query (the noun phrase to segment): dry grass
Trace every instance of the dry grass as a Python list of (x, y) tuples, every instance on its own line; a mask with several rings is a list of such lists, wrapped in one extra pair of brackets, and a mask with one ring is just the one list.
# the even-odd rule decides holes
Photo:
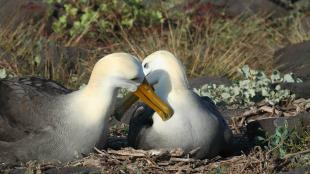
[(164, 26), (156, 28), (146, 29), (138, 33), (127, 34), (123, 30), (120, 42), (124, 39), (122, 47), (126, 48), (143, 58), (154, 51), (161, 49), (167, 49), (179, 56), (188, 69), (188, 74), (193, 77), (207, 74), (212, 75), (227, 75), (231, 77), (235, 76), (238, 68), (245, 64), (249, 64), (254, 68), (266, 70), (272, 69), (272, 59), (275, 49), (284, 45), (283, 40), (285, 40), (284, 36), (271, 26), (264, 18), (256, 16), (248, 17), (241, 16), (231, 20), (223, 19), (208, 19), (200, 26), (194, 26), (186, 20), (180, 21), (172, 27), (172, 23), (165, 27)]
[[(266, 17), (258, 16), (240, 16), (232, 19), (220, 18), (215, 18), (210, 16), (202, 22), (196, 23), (188, 18), (181, 19), (167, 22), (161, 26), (150, 28), (137, 28), (129, 31), (121, 28), (117, 34), (111, 32), (109, 38), (102, 38), (99, 42), (87, 38), (83, 39), (78, 42), (74, 41), (70, 44), (69, 39), (61, 40), (54, 35), (48, 36), (44, 35), (44, 30), (43, 25), (23, 27), (19, 27), (14, 31), (9, 31), (4, 28), (0, 28), (0, 48), (13, 57), (13, 61), (0, 60), (0, 68), (6, 68), (12, 75), (38, 75), (60, 81), (69, 86), (76, 87), (78, 83), (86, 83), (88, 77), (95, 62), (101, 57), (107, 53), (119, 51), (125, 51), (138, 55), (141, 59), (153, 52), (160, 49), (170, 50), (182, 60), (186, 67), (189, 77), (195, 77), (204, 75), (236, 77), (238, 68), (245, 64), (249, 64), (251, 68), (264, 70), (268, 72), (273, 69), (273, 54), (275, 50), (288, 44), (304, 41), (310, 38), (310, 33), (306, 33), (301, 26), (301, 21), (302, 17), (298, 16), (292, 19), (285, 19), (274, 21), (270, 21)], [(68, 73), (65, 68), (68, 66), (55, 65), (49, 62), (41, 62), (45, 68), (37, 66), (37, 59), (42, 59), (42, 49), (46, 49), (46, 45), (51, 44), (61, 46), (65, 45), (69, 47), (75, 46), (86, 48), (90, 54), (83, 57), (81, 61), (74, 61), (76, 68)], [(57, 56), (60, 58), (52, 57), (52, 59), (63, 59), (61, 50)], [(77, 56), (71, 53), (71, 57)]]

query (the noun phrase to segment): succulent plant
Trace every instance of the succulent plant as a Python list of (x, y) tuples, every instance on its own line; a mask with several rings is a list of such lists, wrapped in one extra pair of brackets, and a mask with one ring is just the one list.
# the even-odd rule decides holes
[(2, 79), (6, 77), (7, 77), (7, 73), (5, 69), (3, 68), (2, 70), (0, 67), (0, 79)]
[(245, 65), (238, 71), (243, 75), (243, 80), (240, 80), (234, 83), (230, 86), (212, 84), (212, 85), (207, 84), (203, 86), (199, 89), (194, 89), (194, 92), (201, 96), (207, 96), (211, 98), (214, 102), (218, 104), (222, 104), (231, 105), (236, 104), (245, 106), (252, 105), (256, 102), (265, 101), (271, 105), (275, 105), (284, 100), (290, 100), (294, 99), (295, 95), (288, 90), (281, 88), (280, 83), (288, 82), (289, 83), (301, 82), (301, 80), (297, 78), (294, 78), (292, 73), (283, 75), (277, 70), (273, 71), (269, 78), (264, 72), (250, 69), (249, 66)]

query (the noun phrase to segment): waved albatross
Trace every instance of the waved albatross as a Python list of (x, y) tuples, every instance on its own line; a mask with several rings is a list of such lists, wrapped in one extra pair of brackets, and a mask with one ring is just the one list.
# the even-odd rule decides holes
[(131, 118), (129, 127), (128, 140), (129, 145), (135, 148), (150, 149), (166, 149), (181, 148), (187, 153), (195, 151), (193, 158), (211, 158), (224, 152), (230, 145), (232, 134), (230, 129), (221, 114), (211, 100), (201, 98), (189, 89), (187, 78), (183, 67), (181, 63), (174, 55), (167, 51), (158, 51), (146, 57), (142, 63), (144, 73), (149, 84), (154, 85), (155, 91), (158, 96), (173, 109), (174, 115), (168, 120), (164, 122), (158, 118), (157, 113), (155, 113), (146, 106), (139, 107)]
[(36, 78), (13, 78), (0, 80), (0, 162), (12, 162), (34, 160), (53, 160), (68, 161), (80, 156), (82, 154), (89, 153), (95, 146), (100, 147), (104, 144), (107, 136), (108, 121), (108, 117), (112, 112), (118, 88), (124, 88), (133, 92), (142, 100), (158, 112), (163, 119), (167, 119), (172, 114), (167, 105), (162, 102), (148, 86), (143, 80), (144, 76), (141, 63), (136, 57), (126, 53), (115, 53), (106, 56), (99, 60), (94, 67), (88, 85), (77, 91), (72, 92), (52, 81)]

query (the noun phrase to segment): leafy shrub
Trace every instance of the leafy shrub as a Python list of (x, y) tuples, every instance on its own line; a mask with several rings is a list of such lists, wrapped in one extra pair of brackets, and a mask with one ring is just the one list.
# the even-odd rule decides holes
[(291, 94), (289, 90), (281, 89), (280, 83), (284, 82), (288, 82), (290, 83), (295, 82), (299, 82), (302, 80), (293, 78), (292, 74), (281, 75), (280, 72), (275, 70), (271, 75), (269, 79), (264, 72), (250, 69), (247, 65), (238, 70), (243, 76), (244, 79), (239, 81), (229, 86), (212, 84), (212, 85), (205, 84), (201, 89), (193, 89), (197, 94), (201, 96), (207, 96), (211, 98), (215, 103), (219, 103), (231, 105), (233, 104), (248, 105), (252, 105), (256, 102), (264, 100), (270, 104), (273, 105), (277, 104), (281, 101), (286, 100), (290, 100), (294, 98), (294, 94)]
[(286, 121), (280, 126), (276, 127), (274, 134), (261, 136), (256, 137), (257, 141), (256, 145), (263, 147), (268, 152), (266, 153), (270, 153), (275, 157), (282, 159), (287, 159), (295, 156), (295, 161), (293, 157), (291, 160), (291, 164), (290, 165), (294, 166), (293, 168), (297, 166), (304, 166), (304, 164), (309, 164), (310, 160), (309, 155), (305, 155), (303, 156), (297, 155), (298, 153), (302, 154), (302, 152), (307, 151), (309, 148), (310, 135), (309, 133), (310, 127), (306, 126), (302, 128), (302, 132), (295, 129), (290, 129), (288, 126), (288, 122)]
[(294, 133), (296, 133), (293, 131), (288, 129), (288, 127), (287, 123), (283, 126), (277, 127), (274, 134), (269, 137), (269, 143), (268, 141), (269, 147), (270, 149), (274, 151), (278, 154), (280, 158), (284, 158), (284, 157), (287, 153), (287, 148), (285, 143), (290, 137)]
[(76, 1), (54, 0), (46, 0), (49, 4), (53, 5), (57, 4), (63, 6), (64, 10), (63, 14), (60, 15), (57, 20), (53, 22), (53, 29), (55, 32), (73, 37), (87, 34), (94, 37), (102, 36), (108, 32), (113, 32), (116, 27), (130, 28), (136, 25), (143, 26), (147, 26), (161, 23), (163, 20), (163, 16), (162, 12), (158, 9), (152, 8), (146, 8), (143, 4), (143, 0), (100, 0), (88, 1), (84, 0)]

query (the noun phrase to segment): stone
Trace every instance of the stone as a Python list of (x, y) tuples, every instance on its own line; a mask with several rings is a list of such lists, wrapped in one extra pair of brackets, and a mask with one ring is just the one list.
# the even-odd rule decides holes
[(262, 119), (253, 121), (248, 123), (246, 127), (247, 131), (247, 135), (249, 139), (249, 140), (253, 141), (256, 136), (264, 136), (265, 132), (268, 135), (272, 135), (274, 134), (277, 127), (284, 126), (287, 122), (288, 129), (291, 130), (293, 129), (301, 133), (305, 130), (302, 129), (310, 124), (310, 113), (306, 112), (307, 113), (301, 113), (295, 116), (285, 117), (275, 117)]
[(41, 20), (46, 14), (47, 10), (48, 9), (46, 4), (39, 0), (0, 0), (0, 27), (12, 27), (12, 29), (16, 28), (19, 24), (24, 23), (28, 23), (34, 20), (37, 21)]
[(274, 55), (274, 67), (283, 73), (288, 73), (292, 72), (298, 77), (305, 81), (310, 79), (310, 41), (306, 41), (304, 42), (290, 45), (276, 51)]

